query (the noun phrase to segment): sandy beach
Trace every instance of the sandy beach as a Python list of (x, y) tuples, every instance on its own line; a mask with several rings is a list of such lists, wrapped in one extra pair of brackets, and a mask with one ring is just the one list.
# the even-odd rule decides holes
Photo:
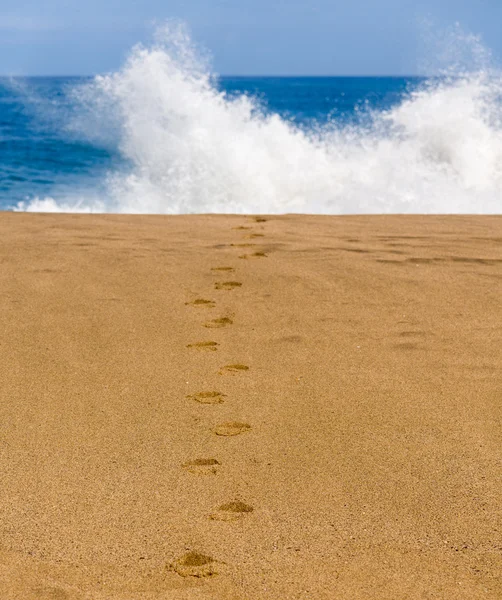
[(20, 214), (0, 213), (0, 592), (1, 600), (286, 600), (501, 599), (502, 591), (502, 216), (144, 216)]

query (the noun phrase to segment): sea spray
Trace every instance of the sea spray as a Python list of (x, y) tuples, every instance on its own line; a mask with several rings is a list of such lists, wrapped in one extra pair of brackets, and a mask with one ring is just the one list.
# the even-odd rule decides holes
[(108, 173), (105, 184), (106, 194), (61, 199), (35, 199), (18, 207), (27, 210), (136, 213), (286, 213), (291, 212), (333, 214), (352, 213), (501, 213), (502, 206), (502, 77), (489, 64), (428, 80), (420, 88), (405, 94), (399, 104), (388, 110), (370, 112), (358, 125), (335, 121), (305, 129), (271, 112), (256, 99), (247, 95), (229, 95), (219, 90), (205, 59), (201, 61), (183, 26), (165, 26), (150, 47), (135, 46), (121, 71), (98, 78), (75, 92), (75, 102), (80, 108), (68, 126), (75, 132), (104, 144), (116, 144), (127, 168)]

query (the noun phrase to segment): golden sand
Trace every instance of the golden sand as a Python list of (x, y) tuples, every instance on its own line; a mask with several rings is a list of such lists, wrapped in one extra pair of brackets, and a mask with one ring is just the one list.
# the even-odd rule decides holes
[[(5, 600), (287, 600), (501, 599), (502, 595), (502, 368), (502, 217), (153, 216), (47, 215), (5, 213), (0, 214), (0, 528), (0, 599)], [(241, 255), (243, 230), (256, 241), (251, 254)], [(203, 340), (204, 326), (211, 328), (211, 341)]]

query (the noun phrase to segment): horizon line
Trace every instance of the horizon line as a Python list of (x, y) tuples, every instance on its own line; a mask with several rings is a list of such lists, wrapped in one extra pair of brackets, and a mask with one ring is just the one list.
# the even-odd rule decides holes
[[(289, 74), (245, 74), (225, 73), (223, 74), (215, 74), (214, 77), (237, 78), (421, 78), (440, 77), (440, 75), (414, 74), (388, 74), (384, 73), (380, 74), (297, 74), (293, 75)], [(105, 76), (113, 71), (90, 74), (24, 74), (0, 74), (0, 78), (4, 79), (13, 78), (83, 78), (93, 78), (99, 76)]]

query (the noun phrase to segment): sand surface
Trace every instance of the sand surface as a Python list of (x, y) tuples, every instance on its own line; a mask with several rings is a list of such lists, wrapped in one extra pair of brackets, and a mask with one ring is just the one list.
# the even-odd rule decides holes
[(501, 599), (502, 593), (502, 217), (269, 217), (265, 222), (242, 216), (85, 216), (0, 214), (0, 596), (2, 600), (204, 600)]

